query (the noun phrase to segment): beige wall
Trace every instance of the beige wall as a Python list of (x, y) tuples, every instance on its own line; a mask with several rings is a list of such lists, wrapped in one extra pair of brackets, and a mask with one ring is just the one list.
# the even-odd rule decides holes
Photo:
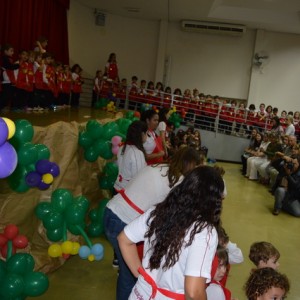
[[(81, 64), (87, 76), (93, 77), (97, 69), (103, 69), (109, 54), (114, 51), (117, 55), (120, 77), (126, 77), (130, 83), (131, 75), (137, 75), (139, 79), (164, 81), (173, 88), (197, 88), (204, 93), (226, 97), (242, 99), (248, 99), (248, 104), (253, 103), (257, 106), (262, 102), (276, 106), (281, 110), (300, 110), (299, 100), (298, 100), (300, 81), (300, 35), (259, 31), (249, 30), (241, 37), (182, 32), (179, 23), (172, 23), (168, 24), (159, 22), (125, 18), (108, 14), (106, 18), (106, 23), (104, 27), (96, 26), (92, 9), (85, 6), (75, 0), (71, 0), (71, 7), (69, 13), (69, 30), (70, 64), (77, 62)], [(264, 50), (270, 57), (264, 68), (252, 67), (252, 58), (255, 52)], [(165, 67), (164, 57), (169, 59), (169, 67)]]

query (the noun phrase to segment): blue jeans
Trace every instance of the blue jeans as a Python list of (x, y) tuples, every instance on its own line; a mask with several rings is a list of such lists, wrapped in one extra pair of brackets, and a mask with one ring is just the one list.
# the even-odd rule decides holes
[(112, 245), (117, 256), (119, 264), (119, 274), (117, 282), (117, 293), (116, 300), (128, 300), (130, 294), (137, 280), (131, 272), (127, 266), (123, 258), (118, 244), (117, 237), (122, 231), (127, 224), (125, 223), (116, 215), (108, 208), (105, 208), (104, 215), (104, 221), (105, 233), (109, 241)]

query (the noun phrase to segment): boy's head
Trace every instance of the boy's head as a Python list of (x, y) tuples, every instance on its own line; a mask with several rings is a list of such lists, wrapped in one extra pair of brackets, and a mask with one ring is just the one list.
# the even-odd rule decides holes
[(283, 299), (289, 291), (290, 287), (289, 281), (287, 277), (283, 274), (281, 274), (275, 270), (271, 268), (264, 268), (260, 269), (257, 269), (252, 272), (246, 283), (244, 287), (246, 295), (248, 300), (258, 300), (279, 299)]
[(258, 269), (268, 267), (272, 268), (276, 270), (279, 266), (279, 265), (278, 261), (280, 257), (280, 253), (279, 252), (271, 243), (265, 242), (257, 242), (252, 244), (250, 248), (249, 259), (256, 265)]
[(225, 248), (229, 241), (229, 237), (225, 230), (222, 226), (219, 226), (218, 231), (217, 229), (218, 235), (218, 243), (220, 247), (224, 247)]
[(2, 48), (4, 55), (11, 57), (12, 57), (14, 53), (14, 49), (12, 45), (10, 44), (4, 44)]

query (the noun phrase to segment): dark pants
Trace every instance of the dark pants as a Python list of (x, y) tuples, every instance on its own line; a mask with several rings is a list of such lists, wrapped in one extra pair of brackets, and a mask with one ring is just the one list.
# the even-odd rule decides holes
[(136, 278), (135, 278), (126, 264), (122, 256), (118, 243), (117, 237), (122, 231), (127, 224), (125, 223), (116, 215), (108, 208), (106, 208), (104, 214), (104, 221), (105, 233), (109, 241), (112, 245), (117, 256), (119, 264), (119, 274), (117, 282), (117, 295), (116, 300), (128, 300), (130, 294), (136, 282)]
[(15, 88), (12, 84), (8, 83), (9, 84), (2, 84), (2, 93), (0, 105), (0, 109), (2, 109), (7, 106), (11, 106), (13, 104), (15, 96)]

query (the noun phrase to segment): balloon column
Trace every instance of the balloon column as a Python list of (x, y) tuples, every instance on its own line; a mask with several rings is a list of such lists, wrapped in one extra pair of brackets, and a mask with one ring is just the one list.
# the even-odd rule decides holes
[(92, 209), (89, 213), (89, 217), (91, 221), (91, 222), (87, 227), (87, 231), (89, 236), (94, 237), (99, 237), (103, 232), (104, 234), (104, 224), (103, 220), (104, 216), (104, 212), (107, 202), (108, 204), (109, 199), (105, 199), (101, 200), (97, 208)]
[[(48, 252), (49, 256), (54, 257), (59, 257), (61, 256), (66, 259), (71, 255), (79, 254), (81, 258), (91, 261), (95, 260), (99, 260), (103, 258), (103, 246), (100, 244), (93, 245), (86, 234), (84, 230), (86, 226), (85, 221), (85, 217), (89, 207), (89, 201), (83, 196), (79, 196), (74, 198), (70, 191), (66, 189), (57, 189), (52, 193), (51, 202), (40, 202), (36, 207), (35, 212), (38, 218), (42, 221), (45, 228), (47, 236), (51, 241), (56, 242), (63, 240), (63, 244), (53, 244), (49, 247)], [(74, 235), (82, 235), (89, 246), (80, 246), (79, 243), (75, 243), (67, 240), (67, 229)]]
[(107, 107), (107, 106), (109, 102), (109, 100), (105, 98), (101, 98), (97, 100), (95, 104), (95, 108), (102, 108)]
[(113, 162), (108, 162), (105, 166), (103, 171), (104, 175), (100, 178), (99, 183), (101, 189), (105, 189), (112, 190), (115, 182), (117, 178), (118, 174), (118, 166)]
[(131, 123), (131, 121), (126, 119), (120, 119), (116, 122), (109, 122), (102, 126), (97, 120), (91, 120), (87, 122), (85, 130), (79, 133), (79, 145), (83, 147), (84, 151), (84, 156), (87, 161), (92, 162), (96, 161), (99, 156), (105, 159), (110, 159), (113, 157), (112, 146), (111, 141), (113, 137), (118, 136), (122, 139), (126, 138), (124, 132), (127, 132), (128, 127)]
[(15, 126), (14, 122), (9, 119), (5, 118), (0, 118), (0, 178), (5, 178), (11, 175), (16, 168), (18, 159), (17, 154), (14, 148), (7, 140), (11, 139), (15, 133)]
[(26, 184), (31, 187), (37, 187), (41, 190), (45, 190), (48, 189), (53, 182), (54, 178), (58, 176), (60, 174), (60, 170), (58, 165), (45, 159), (41, 159), (43, 160), (38, 160), (35, 165), (35, 170), (37, 171), (32, 171), (28, 172), (25, 178)]
[(18, 230), (17, 226), (11, 224), (4, 227), (4, 233), (0, 235), (0, 245), (2, 254), (6, 259), (7, 262), (0, 260), (0, 299), (6, 300), (15, 300), (24, 299), (27, 297), (34, 297), (42, 295), (48, 289), (49, 283), (48, 277), (43, 272), (34, 272), (34, 265), (35, 265), (33, 257), (27, 253), (18, 253), (14, 254), (16, 248), (24, 248), (27, 246), (28, 242), (27, 238), (22, 235), (18, 235)]

